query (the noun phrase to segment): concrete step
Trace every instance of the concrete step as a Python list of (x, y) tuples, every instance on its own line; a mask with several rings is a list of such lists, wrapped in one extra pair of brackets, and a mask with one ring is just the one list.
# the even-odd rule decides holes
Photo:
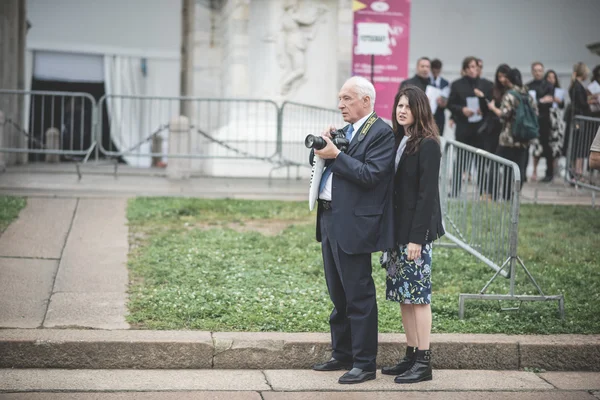
[[(557, 399), (593, 399), (593, 392), (600, 390), (600, 373), (565, 372), (536, 374), (531, 372), (513, 371), (434, 370), (434, 380), (415, 384), (401, 385), (394, 383), (394, 377), (378, 374), (375, 380), (356, 385), (341, 385), (337, 382), (343, 371), (317, 372), (309, 370), (91, 370), (35, 369), (13, 370), (0, 370), (0, 399), (35, 398), (31, 392), (46, 392), (79, 393), (78, 397), (69, 398), (97, 398), (83, 393), (130, 392), (129, 397), (123, 393), (117, 398), (175, 398), (158, 392), (197, 392), (200, 398), (222, 398), (226, 391), (229, 399), (273, 399), (340, 398), (343, 394), (345, 399), (378, 399), (418, 392), (422, 392), (420, 396), (407, 398), (426, 399)], [(132, 392), (154, 392), (153, 397), (144, 397)], [(18, 393), (26, 393), (33, 397), (19, 397)], [(190, 394), (178, 398), (192, 398)]]
[[(247, 332), (233, 333), (186, 331), (31, 329), (2, 329), (0, 333), (0, 368), (142, 369), (305, 369), (330, 357), (330, 335), (326, 333), (263, 333)], [(434, 367), (438, 369), (517, 370), (527, 368), (555, 371), (600, 371), (600, 335), (550, 335), (546, 336), (459, 334), (433, 334), (432, 345)], [(380, 334), (378, 362), (381, 366), (394, 364), (403, 356), (405, 345), (403, 334)]]

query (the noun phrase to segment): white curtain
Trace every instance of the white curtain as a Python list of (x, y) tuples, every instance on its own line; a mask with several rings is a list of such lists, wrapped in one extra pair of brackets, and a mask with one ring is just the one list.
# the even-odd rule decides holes
[[(123, 157), (129, 165), (140, 167), (147, 167), (151, 165), (151, 159), (148, 155), (151, 151), (151, 135), (158, 131), (163, 139), (163, 145), (162, 152), (167, 152), (168, 131), (165, 127), (173, 116), (177, 115), (179, 111), (179, 101), (175, 98), (179, 92), (179, 60), (147, 60), (137, 57), (114, 55), (106, 55), (104, 61), (105, 82), (107, 99), (106, 101), (109, 118), (111, 139), (114, 146), (113, 151), (126, 151), (135, 154)], [(174, 98), (157, 98), (169, 96)]]
[[(141, 66), (141, 60), (136, 57), (113, 55), (106, 55), (104, 59), (104, 78), (109, 125), (112, 144), (107, 150), (115, 152), (122, 152), (126, 151), (141, 154), (150, 152), (150, 147), (148, 143), (141, 143), (143, 112), (142, 102), (138, 99), (130, 96), (143, 96), (145, 92), (144, 88), (145, 84)], [(151, 165), (148, 157), (124, 156), (125, 161), (130, 165), (143, 167)]]

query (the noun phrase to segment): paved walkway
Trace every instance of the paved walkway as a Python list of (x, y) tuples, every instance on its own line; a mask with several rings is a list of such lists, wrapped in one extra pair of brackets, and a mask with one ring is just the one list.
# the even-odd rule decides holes
[[(560, 400), (600, 398), (600, 373), (558, 372), (538, 373), (518, 371), (525, 366), (536, 367), (532, 360), (539, 360), (555, 369), (600, 370), (600, 336), (545, 338), (545, 347), (532, 339), (500, 338), (496, 335), (464, 336), (452, 339), (436, 337), (438, 364), (443, 368), (480, 368), (476, 372), (457, 369), (436, 370), (435, 381), (409, 386), (395, 385), (390, 377), (381, 376), (367, 384), (343, 386), (336, 383), (340, 373), (317, 373), (306, 369), (312, 359), (328, 353), (328, 335), (316, 334), (320, 338), (303, 341), (283, 339), (276, 334), (181, 332), (175, 334), (195, 337), (155, 340), (131, 337), (127, 335), (169, 336), (169, 332), (131, 331), (126, 321), (128, 232), (125, 214), (127, 198), (140, 195), (156, 195), (306, 200), (307, 180), (274, 180), (195, 178), (185, 181), (170, 181), (160, 175), (165, 171), (138, 171), (124, 168), (117, 179), (91, 167), (79, 182), (72, 165), (14, 167), (0, 175), (0, 194), (26, 195), (29, 202), (18, 218), (0, 237), (0, 329), (0, 353), (0, 372), (0, 399), (180, 399), (195, 398), (218, 399), (394, 399), (401, 390), (414, 399), (553, 399)], [(592, 204), (589, 192), (575, 190), (558, 182), (551, 185), (525, 185), (524, 200), (564, 204)], [(399, 356), (402, 338), (389, 336), (382, 343), (382, 352), (393, 358)], [(139, 363), (139, 359), (163, 360), (163, 364)], [(304, 359), (295, 365), (289, 355), (293, 352)], [(217, 368), (247, 368), (238, 370), (221, 370)], [(163, 365), (174, 359), (174, 367)], [(304, 368), (282, 370), (262, 368)], [(205, 368), (172, 370), (167, 368)], [(129, 368), (166, 368), (149, 370)]]
[[(455, 399), (478, 400), (512, 399), (525, 400), (596, 400), (600, 397), (600, 373), (564, 372), (540, 373), (513, 371), (435, 370), (433, 381), (407, 385), (394, 384), (392, 376), (378, 375), (376, 380), (357, 385), (341, 385), (336, 382), (341, 372), (316, 372), (307, 370), (59, 370), (30, 369), (26, 370), (0, 370), (0, 399), (207, 399), (246, 400), (312, 399), (321, 400), (339, 399), (350, 400), (359, 399), (374, 400), (400, 398), (419, 400), (451, 400)], [(34, 391), (45, 393), (17, 393)], [(70, 393), (49, 393), (58, 391)]]
[(125, 322), (128, 276), (126, 265), (127, 261), (128, 241), (125, 213), (126, 199), (29, 198), (17, 221), (10, 225), (0, 237), (0, 299), (0, 328), (26, 328), (77, 327), (107, 329), (126, 329), (130, 326)]

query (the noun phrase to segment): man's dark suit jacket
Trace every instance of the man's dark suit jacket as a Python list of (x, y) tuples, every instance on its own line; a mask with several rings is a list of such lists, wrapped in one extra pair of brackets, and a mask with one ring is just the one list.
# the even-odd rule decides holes
[[(371, 253), (391, 248), (393, 243), (392, 180), (394, 168), (394, 135), (390, 126), (378, 117), (362, 141), (358, 140), (367, 123), (363, 124), (359, 131), (354, 133), (347, 153), (341, 153), (331, 162), (332, 174), (332, 197), (333, 231), (338, 244), (346, 254), (358, 254)], [(317, 241), (321, 242), (320, 217), (323, 208), (318, 207), (316, 233)], [(311, 150), (310, 161), (312, 165), (313, 154)]]
[(427, 138), (422, 140), (417, 151), (409, 155), (404, 151), (394, 178), (394, 214), (396, 243), (403, 245), (410, 243), (421, 244), (431, 242), (444, 235), (440, 205), (438, 180), (441, 159), (440, 146), (434, 139)]
[(409, 85), (415, 86), (419, 88), (424, 92), (426, 91), (426, 87), (430, 84), (430, 79), (428, 78), (423, 78), (415, 74), (412, 78), (402, 81), (399, 90)]

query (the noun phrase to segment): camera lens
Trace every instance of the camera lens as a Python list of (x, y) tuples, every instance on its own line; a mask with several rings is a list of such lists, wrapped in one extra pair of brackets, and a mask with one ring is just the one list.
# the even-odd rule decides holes
[(318, 150), (323, 149), (326, 145), (326, 143), (324, 139), (318, 136), (312, 135), (308, 135), (305, 139), (305, 146), (308, 148), (313, 148)]

